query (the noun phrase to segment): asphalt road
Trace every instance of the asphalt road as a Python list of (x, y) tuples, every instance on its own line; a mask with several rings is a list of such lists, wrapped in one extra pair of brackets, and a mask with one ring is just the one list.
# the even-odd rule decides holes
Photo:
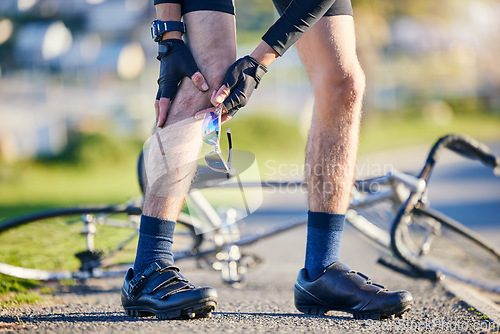
[[(58, 292), (38, 305), (0, 310), (0, 331), (48, 333), (116, 333), (168, 332), (193, 333), (219, 332), (228, 333), (271, 332), (420, 332), (429, 333), (468, 332), (485, 332), (495, 329), (493, 321), (483, 319), (482, 314), (470, 310), (470, 301), (449, 292), (446, 285), (408, 278), (376, 264), (379, 251), (348, 226), (344, 234), (341, 252), (343, 261), (391, 289), (407, 289), (414, 295), (415, 303), (405, 319), (393, 321), (377, 321), (355, 320), (348, 314), (333, 312), (326, 316), (307, 316), (298, 312), (293, 306), (293, 286), (298, 270), (302, 267), (305, 247), (305, 226), (256, 244), (247, 250), (264, 256), (267, 262), (248, 273), (247, 286), (237, 289), (223, 285), (218, 272), (198, 269), (192, 261), (178, 262), (185, 276), (198, 285), (209, 285), (217, 288), (219, 295), (219, 306), (210, 319), (182, 321), (159, 321), (153, 318), (136, 319), (126, 316), (121, 309), (119, 294), (122, 279), (88, 281), (85, 285), (58, 287)], [(500, 213), (500, 181), (486, 172), (478, 165), (458, 165), (455, 157), (450, 157), (443, 163), (441, 171), (436, 170), (433, 180), (434, 191), (430, 194), (433, 206), (459, 218), (463, 217), (469, 226), (498, 244), (499, 236), (498, 218)], [(272, 224), (278, 221), (278, 212), (285, 213), (290, 217), (304, 216), (306, 206), (303, 195), (288, 196), (266, 196), (262, 211), (246, 221), (249, 229), (262, 224)], [(426, 148), (416, 148), (408, 159), (401, 152), (360, 158), (361, 165), (367, 158), (372, 165), (379, 161), (391, 161), (396, 168), (407, 169), (419, 166)], [(422, 158), (416, 162), (416, 156)]]
[(199, 270), (190, 262), (179, 263), (185, 275), (198, 284), (217, 287), (220, 301), (217, 310), (210, 319), (187, 321), (159, 321), (153, 318), (136, 319), (126, 316), (121, 309), (119, 294), (121, 279), (88, 281), (85, 286), (64, 287), (52, 298), (39, 305), (12, 309), (5, 309), (0, 312), (0, 330), (43, 333), (127, 333), (160, 332), (196, 333), (217, 332), (227, 333), (272, 332), (384, 332), (404, 330), (429, 333), (454, 332), (458, 329), (462, 332), (477, 332), (490, 327), (490, 323), (483, 320), (481, 316), (467, 310), (469, 306), (446, 291), (442, 285), (436, 285), (424, 280), (413, 280), (394, 273), (375, 264), (377, 253), (368, 243), (360, 240), (355, 232), (349, 229), (345, 233), (342, 251), (344, 260), (354, 268), (370, 275), (375, 282), (383, 283), (392, 289), (408, 289), (414, 296), (416, 303), (405, 319), (394, 321), (377, 321), (355, 320), (348, 314), (334, 312), (325, 317), (307, 316), (299, 313), (293, 306), (293, 286), (298, 269), (302, 266), (305, 237), (305, 229), (301, 228), (255, 245), (252, 250), (266, 256), (268, 263), (249, 273), (247, 287), (236, 289), (223, 285), (218, 273)]

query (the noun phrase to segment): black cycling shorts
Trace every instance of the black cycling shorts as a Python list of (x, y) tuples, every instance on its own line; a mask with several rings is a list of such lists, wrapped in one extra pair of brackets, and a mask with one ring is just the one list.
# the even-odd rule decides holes
[[(326, 12), (324, 16), (349, 15), (353, 16), (353, 11), (351, 3), (351, 0), (336, 0), (327, 12)], [(275, 6), (280, 15), (282, 14), (292, 0), (272, 0)]]
[[(233, 0), (184, 0), (182, 7), (182, 14), (195, 11), (203, 10), (207, 10), (224, 12), (235, 15), (234, 2)], [(325, 14), (325, 16), (346, 15), (353, 15), (351, 0), (336, 0), (330, 8)], [(275, 7), (281, 15), (288, 5), (291, 0), (273, 0)]]
[(182, 7), (182, 14), (195, 11), (206, 10), (223, 12), (235, 15), (234, 3), (233, 0), (184, 0)]

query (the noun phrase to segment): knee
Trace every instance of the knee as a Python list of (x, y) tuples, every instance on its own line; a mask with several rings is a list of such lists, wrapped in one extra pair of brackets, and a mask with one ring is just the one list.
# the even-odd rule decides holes
[(357, 69), (345, 75), (338, 88), (340, 97), (344, 100), (351, 102), (357, 102), (362, 100), (364, 95), (365, 89), (365, 76), (363, 71), (360, 66)]
[(200, 71), (205, 79), (209, 87), (208, 91), (202, 92), (196, 87), (190, 78), (184, 78), (184, 79), (174, 100), (173, 107), (170, 108), (169, 115), (175, 114), (179, 111), (183, 115), (187, 115), (191, 116), (195, 113), (211, 106), (210, 99), (212, 92), (219, 89), (222, 84), (227, 69), (234, 61), (236, 57), (227, 56), (223, 57), (218, 57), (208, 58), (197, 62), (200, 68)]
[(232, 52), (228, 52), (228, 54), (211, 59), (210, 64), (210, 68), (206, 70), (206, 78), (210, 87), (214, 89), (218, 89), (221, 86), (227, 70), (236, 60), (236, 53), (232, 54)]
[(328, 71), (324, 71), (320, 78), (314, 85), (315, 94), (318, 100), (324, 100), (329, 102), (327, 103), (332, 103), (348, 105), (360, 103), (363, 98), (365, 87), (365, 76), (363, 71), (359, 65), (357, 65), (352, 68), (341, 73), (331, 74), (336, 72)]

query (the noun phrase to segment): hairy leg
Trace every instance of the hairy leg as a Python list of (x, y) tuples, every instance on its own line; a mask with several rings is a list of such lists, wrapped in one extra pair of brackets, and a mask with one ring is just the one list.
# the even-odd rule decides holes
[(309, 206), (305, 268), (300, 271), (294, 290), (296, 308), (305, 313), (316, 314), (330, 310), (340, 310), (352, 313), (359, 318), (379, 319), (383, 317), (400, 316), (411, 308), (413, 297), (408, 291), (388, 291), (366, 281), (366, 276), (359, 274), (353, 274), (350, 267), (340, 262), (340, 242), (354, 176), (358, 144), (358, 139), (364, 84), (364, 76), (356, 57), (353, 20), (351, 16), (334, 16), (323, 18), (299, 40), (298, 48), (312, 84), (316, 103), (308, 141), (306, 162), (309, 166), (307, 172), (309, 196)]
[(236, 60), (236, 41), (234, 16), (226, 13), (211, 11), (196, 11), (185, 14), (184, 19), (187, 30), (188, 44), (199, 67), (206, 79), (210, 88), (208, 92), (200, 92), (188, 78), (184, 79), (169, 110), (166, 123), (163, 128), (156, 128), (151, 138), (149, 149), (145, 155), (147, 182), (144, 206), (144, 214), (150, 216), (175, 222), (181, 209), (195, 171), (196, 164), (202, 143), (201, 132), (202, 122), (195, 120), (194, 116), (196, 112), (211, 106), (210, 99), (212, 91), (220, 86), (226, 70)]
[(348, 208), (350, 192), (353, 185), (358, 146), (358, 139), (365, 80), (364, 75), (357, 58), (355, 47), (355, 39), (353, 17), (344, 15), (324, 17), (313, 26), (296, 44), (301, 58), (312, 84), (315, 100), (315, 104), (308, 141), (306, 157), (306, 177), (308, 185), (310, 211), (344, 214)]

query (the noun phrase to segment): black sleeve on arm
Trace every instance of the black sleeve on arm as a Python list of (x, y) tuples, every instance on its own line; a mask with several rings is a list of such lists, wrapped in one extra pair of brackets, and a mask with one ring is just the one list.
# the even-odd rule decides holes
[(281, 17), (273, 24), (262, 38), (266, 43), (270, 46), (281, 56), (313, 25), (325, 14), (336, 0), (292, 0)]
[(176, 3), (181, 4), (182, 2), (182, 0), (154, 0), (154, 5), (160, 4), (163, 3)]

